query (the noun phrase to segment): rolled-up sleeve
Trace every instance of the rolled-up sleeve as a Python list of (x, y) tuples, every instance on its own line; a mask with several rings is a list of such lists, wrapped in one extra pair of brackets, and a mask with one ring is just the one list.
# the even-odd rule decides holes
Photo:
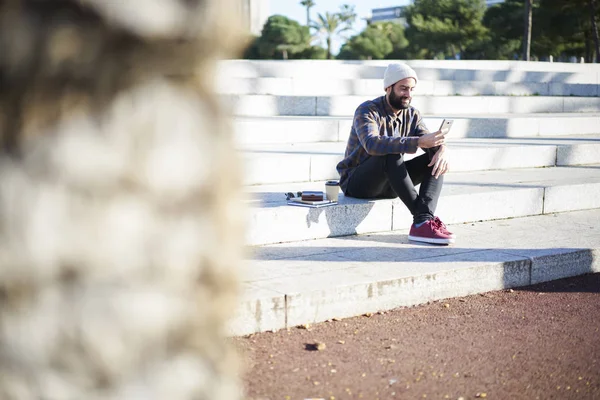
[(388, 136), (381, 133), (380, 124), (375, 111), (365, 107), (359, 107), (354, 116), (354, 129), (357, 134), (360, 143), (367, 153), (372, 156), (380, 156), (389, 154), (414, 153), (418, 150), (418, 137), (406, 137)]

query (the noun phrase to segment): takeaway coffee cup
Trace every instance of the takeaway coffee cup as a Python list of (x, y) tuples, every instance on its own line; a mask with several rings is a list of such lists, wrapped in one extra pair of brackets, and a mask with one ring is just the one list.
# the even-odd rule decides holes
[(328, 181), (325, 183), (326, 189), (326, 196), (327, 200), (338, 202), (339, 188), (339, 181), (335, 180), (330, 180), (332, 181)]

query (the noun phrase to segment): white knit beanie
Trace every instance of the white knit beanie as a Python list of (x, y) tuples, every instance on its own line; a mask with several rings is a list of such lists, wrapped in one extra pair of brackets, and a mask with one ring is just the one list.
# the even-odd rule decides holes
[(416, 73), (411, 67), (406, 64), (402, 63), (392, 63), (394, 64), (389, 64), (385, 71), (384, 76), (384, 90), (388, 87), (401, 80), (410, 77), (415, 79), (415, 83), (418, 79)]

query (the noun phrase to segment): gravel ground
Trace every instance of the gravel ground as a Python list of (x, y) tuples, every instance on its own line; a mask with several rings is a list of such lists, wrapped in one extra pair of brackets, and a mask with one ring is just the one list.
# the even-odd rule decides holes
[(433, 302), (424, 305), (272, 332), (263, 333), (232, 339), (242, 354), (246, 371), (244, 377), (247, 400), (338, 399), (503, 399), (600, 399), (600, 274), (591, 274), (522, 288)]

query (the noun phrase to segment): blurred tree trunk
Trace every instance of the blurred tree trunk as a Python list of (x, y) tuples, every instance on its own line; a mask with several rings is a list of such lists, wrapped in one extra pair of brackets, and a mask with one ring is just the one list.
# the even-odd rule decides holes
[(585, 62), (588, 63), (593, 63), (594, 61), (594, 52), (593, 47), (591, 43), (592, 40), (590, 36), (591, 33), (587, 31), (584, 32), (585, 54)]
[(589, 0), (590, 15), (591, 21), (591, 28), (595, 46), (596, 62), (600, 64), (600, 43), (596, 18), (595, 0)]
[(523, 42), (523, 54), (522, 59), (525, 61), (529, 61), (530, 59), (531, 37), (532, 25), (532, 6), (533, 0), (525, 0), (525, 18), (524, 16), (525, 24)]

